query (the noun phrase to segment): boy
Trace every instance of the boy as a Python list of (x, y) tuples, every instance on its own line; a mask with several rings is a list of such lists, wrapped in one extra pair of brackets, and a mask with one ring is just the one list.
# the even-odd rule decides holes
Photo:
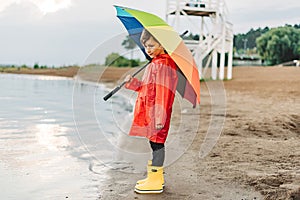
[(140, 40), (144, 47), (146, 52), (152, 60), (146, 69), (142, 80), (139, 80), (128, 75), (125, 79), (126, 83), (125, 87), (138, 92), (138, 96), (135, 105), (133, 122), (130, 130), (129, 135), (134, 136), (140, 136), (148, 138), (151, 146), (153, 159), (148, 162), (147, 171), (147, 178), (136, 182), (135, 191), (138, 193), (159, 193), (163, 192), (164, 181), (163, 172), (163, 165), (165, 157), (165, 149), (164, 144), (167, 138), (170, 124), (172, 110), (178, 79), (176, 69), (177, 71), (177, 66), (170, 56), (166, 52), (162, 46), (147, 30), (143, 30)]

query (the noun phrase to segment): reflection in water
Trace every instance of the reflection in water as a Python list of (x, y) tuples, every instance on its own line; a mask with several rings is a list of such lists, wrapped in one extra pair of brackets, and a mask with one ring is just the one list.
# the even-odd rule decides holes
[(0, 199), (29, 199), (33, 200), (48, 199), (97, 199), (101, 194), (101, 186), (107, 178), (104, 169), (100, 170), (101, 173), (96, 174), (89, 170), (89, 166), (92, 161), (90, 156), (82, 146), (76, 134), (73, 117), (72, 108), (72, 102), (73, 80), (59, 77), (22, 75), (0, 74), (0, 186), (1, 190), (0, 195)]
[[(52, 151), (59, 151), (61, 147), (66, 147), (70, 146), (70, 143), (67, 138), (68, 137), (62, 136), (67, 133), (68, 128), (64, 127), (61, 127), (57, 124), (37, 124), (35, 128), (36, 128), (36, 138), (39, 144), (46, 147), (48, 149)], [(50, 122), (52, 121), (50, 120), (49, 120)], [(53, 120), (54, 122), (56, 121), (54, 120)]]

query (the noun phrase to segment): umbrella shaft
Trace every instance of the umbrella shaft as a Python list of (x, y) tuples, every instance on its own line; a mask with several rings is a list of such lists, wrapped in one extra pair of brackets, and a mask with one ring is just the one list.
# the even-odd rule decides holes
[[(109, 93), (104, 97), (103, 96), (104, 101), (106, 101), (110, 98), (122, 88), (126, 83), (124, 80), (120, 85), (115, 88)], [(149, 61), (149, 62), (139, 69), (134, 73), (133, 72), (132, 77), (134, 77), (139, 73), (145, 68), (146, 68), (151, 61)]]

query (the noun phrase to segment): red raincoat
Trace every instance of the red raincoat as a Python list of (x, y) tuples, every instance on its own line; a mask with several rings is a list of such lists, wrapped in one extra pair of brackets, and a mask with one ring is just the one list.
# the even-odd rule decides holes
[[(170, 125), (171, 115), (178, 79), (176, 70), (177, 70), (176, 64), (168, 54), (162, 54), (152, 59), (147, 68), (141, 81), (133, 77), (130, 82), (125, 85), (125, 87), (138, 92), (138, 96), (135, 105), (133, 122), (130, 130), (129, 135), (147, 137), (151, 141), (157, 143), (165, 143)], [(156, 129), (156, 124), (162, 124), (163, 128), (159, 130)]]

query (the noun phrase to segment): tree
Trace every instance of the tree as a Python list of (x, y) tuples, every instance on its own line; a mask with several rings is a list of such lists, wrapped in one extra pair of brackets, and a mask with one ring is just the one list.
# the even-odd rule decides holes
[(131, 50), (131, 55), (130, 59), (133, 60), (133, 52), (132, 50), (137, 46), (135, 42), (131, 37), (127, 36), (126, 35), (126, 39), (122, 42), (122, 47), (123, 45), (125, 49), (130, 50)]
[(38, 63), (35, 63), (33, 67), (35, 69), (39, 69), (39, 67)]
[(262, 59), (266, 60), (272, 65), (300, 58), (300, 29), (291, 26), (287, 26), (282, 27), (274, 28), (257, 38), (256, 43), (258, 52)]
[(133, 67), (139, 66), (140, 61), (138, 60), (132, 59), (128, 59), (122, 56), (121, 56), (117, 53), (112, 53), (108, 55), (105, 60), (105, 65), (108, 66), (126, 67), (130, 66)]
[(105, 65), (107, 66), (114, 65), (114, 64), (117, 60), (118, 58), (119, 60), (120, 56), (118, 53), (112, 53), (108, 55), (105, 60)]
[(268, 31), (269, 31), (269, 29), (268, 27), (262, 28), (264, 29), (259, 28), (255, 30), (252, 28), (245, 34), (240, 34), (234, 35), (234, 47), (236, 47), (237, 51), (242, 49), (244, 54), (245, 49), (252, 49), (256, 48), (256, 39)]

